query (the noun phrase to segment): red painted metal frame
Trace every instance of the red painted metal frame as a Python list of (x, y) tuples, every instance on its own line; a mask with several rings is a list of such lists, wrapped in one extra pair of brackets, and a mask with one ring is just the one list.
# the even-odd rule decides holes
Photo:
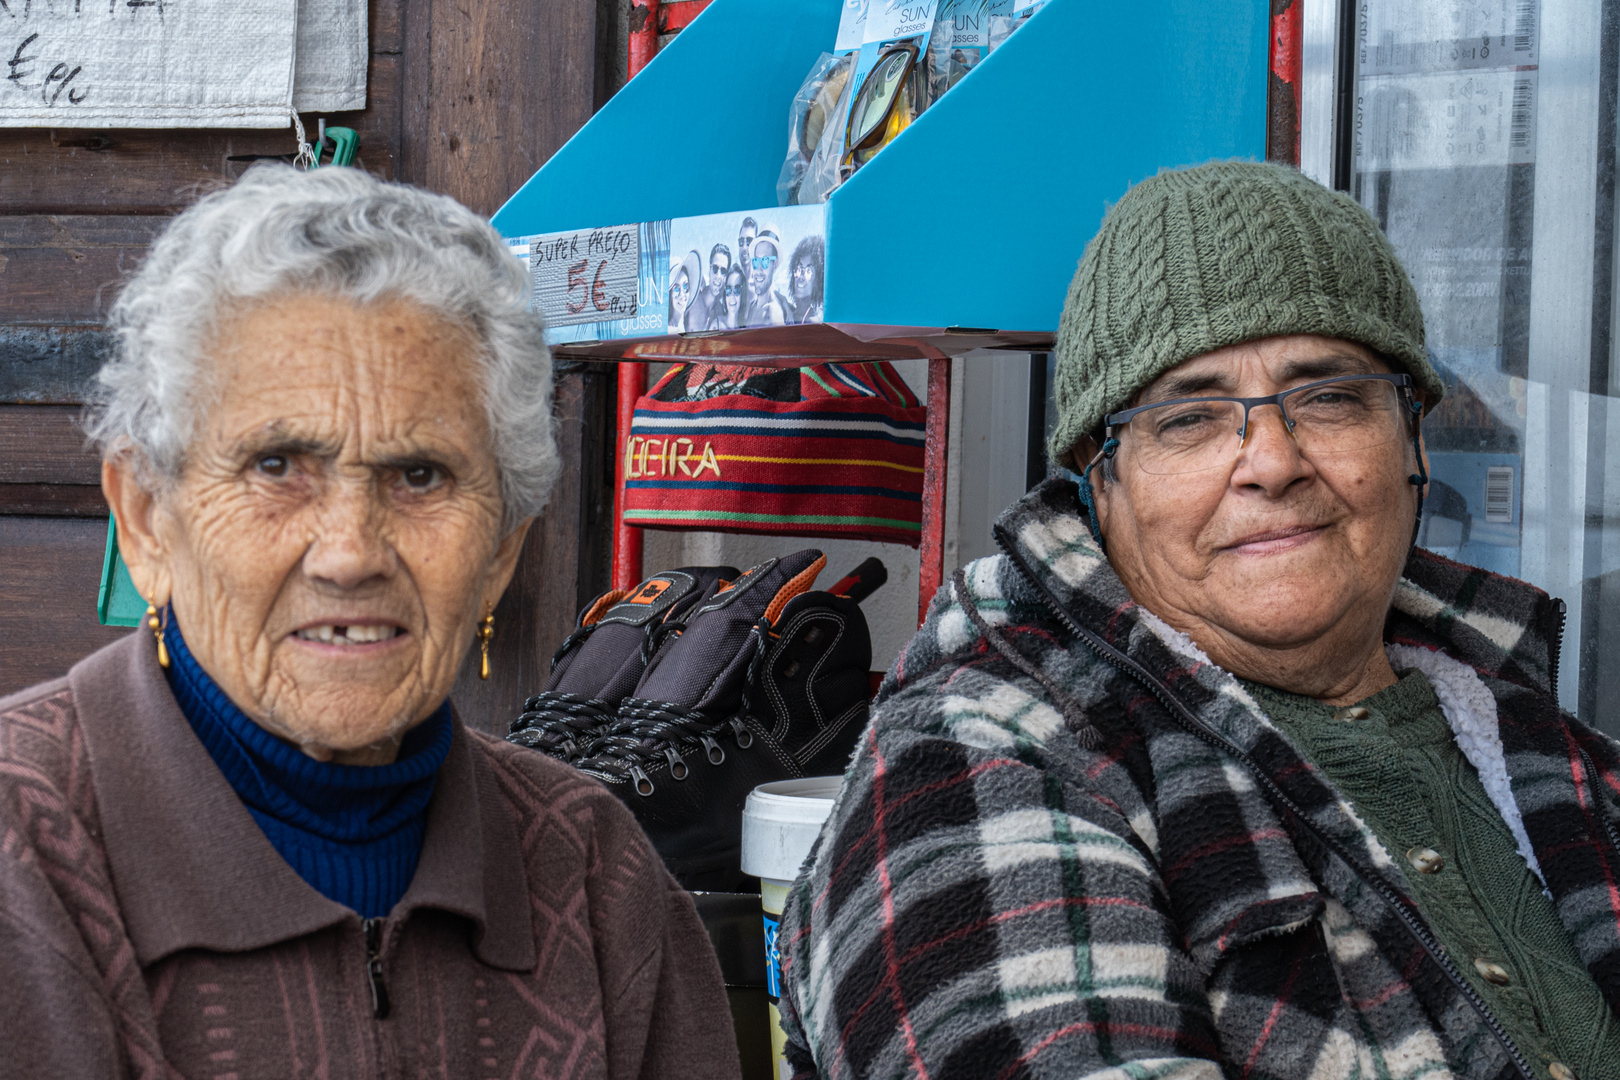
[(644, 529), (624, 524), (623, 517), (625, 488), (627, 477), (627, 447), (636, 401), (646, 390), (647, 364), (626, 362), (617, 365), (617, 401), (616, 424), (615, 504), (612, 567), (612, 588), (629, 590), (643, 579)]
[(1271, 0), (1271, 30), (1269, 40), (1269, 67), (1267, 113), (1267, 159), (1297, 166), (1299, 162), (1300, 123), (1302, 100), (1303, 0)]
[(944, 538), (948, 461), (947, 456), (950, 412), (951, 362), (950, 358), (935, 358), (928, 361), (927, 401), (921, 543), (919, 551), (918, 610), (919, 626), (925, 620), (930, 602), (943, 582), (944, 562)]
[[(618, 365), (617, 381), (615, 495), (612, 565), (612, 588), (629, 589), (643, 580), (644, 530), (625, 524), (622, 518), (627, 469), (627, 447), (636, 401), (646, 390), (647, 364), (626, 362)], [(659, 16), (659, 0), (633, 0), (627, 74), (631, 79), (649, 63), (658, 50)]]
[(682, 29), (707, 7), (710, 0), (671, 0), (660, 5), (657, 14), (661, 33), (672, 33)]
[(631, 79), (651, 61), (658, 51), (659, 23), (659, 0), (632, 0), (628, 49), (628, 75)]

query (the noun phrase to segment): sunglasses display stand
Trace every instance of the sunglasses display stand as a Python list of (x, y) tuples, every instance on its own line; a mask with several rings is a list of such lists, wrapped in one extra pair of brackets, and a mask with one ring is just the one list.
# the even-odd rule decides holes
[[(1074, 265), (1108, 205), (1134, 183), (1164, 168), (1215, 158), (1265, 156), (1269, 0), (1242, 0), (1212, 8), (1201, 0), (1171, 0), (1155, 5), (1102, 5), (1083, 0), (1052, 0), (818, 207), (775, 207), (789, 107), (805, 71), (835, 38), (841, 6), (833, 1), (713, 0), (495, 214), (492, 222), (536, 272), (536, 295), (554, 326), (548, 335), (559, 357), (622, 362), (619, 429), (625, 433), (650, 360), (793, 366), (837, 358), (930, 360), (927, 477), (922, 545), (922, 604), (940, 584), (949, 357), (985, 348), (1024, 353), (1050, 348)], [(708, 214), (753, 220), (756, 233), (728, 252), (732, 264), (790, 258), (785, 241), (761, 250), (757, 237), (768, 221), (808, 212), (823, 248), (821, 304), (802, 322), (762, 315), (765, 325), (694, 317), (687, 310), (711, 251), (681, 248), (682, 229)], [(666, 104), (719, 69), (741, 93), (728, 96), (724, 124), (670, 124)], [(615, 585), (641, 579), (640, 530), (619, 525), (615, 553)]]

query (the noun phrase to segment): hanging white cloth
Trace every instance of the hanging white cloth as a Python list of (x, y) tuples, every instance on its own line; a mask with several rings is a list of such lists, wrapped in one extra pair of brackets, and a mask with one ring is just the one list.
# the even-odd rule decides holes
[(330, 111), (364, 108), (367, 48), (366, 10), (363, 0), (0, 0), (0, 126), (68, 128), (145, 127), (287, 127), (292, 108)]
[(301, 113), (323, 113), (362, 109), (366, 106), (367, 68), (369, 50), (366, 0), (297, 0), (297, 23), (296, 59), (293, 83), (293, 106)]

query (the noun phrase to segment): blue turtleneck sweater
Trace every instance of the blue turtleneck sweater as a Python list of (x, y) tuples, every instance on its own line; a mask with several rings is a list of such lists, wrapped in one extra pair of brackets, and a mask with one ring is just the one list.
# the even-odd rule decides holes
[(452, 727), (448, 702), (404, 736), (397, 761), (389, 765), (368, 767), (317, 762), (294, 745), (264, 730), (238, 709), (189, 653), (171, 611), (164, 639), (172, 659), (167, 678), (180, 708), (196, 734), (274, 847), (301, 877), (322, 894), (368, 918), (386, 916), (404, 894), (416, 870), (425, 832), (425, 819), (437, 772), (450, 750)]

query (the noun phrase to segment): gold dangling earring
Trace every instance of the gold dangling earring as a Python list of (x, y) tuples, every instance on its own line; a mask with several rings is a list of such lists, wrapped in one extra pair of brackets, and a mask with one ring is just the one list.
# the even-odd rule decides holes
[(491, 610), (485, 617), (477, 633), (480, 642), (481, 654), (480, 678), (487, 680), (490, 674), (489, 645), (494, 633), (493, 626), (494, 620)]
[(146, 613), (147, 619), (147, 624), (152, 631), (156, 640), (158, 661), (161, 668), (167, 670), (170, 666), (170, 661), (163, 635), (163, 630), (166, 619), (160, 620), (156, 606), (149, 602)]

